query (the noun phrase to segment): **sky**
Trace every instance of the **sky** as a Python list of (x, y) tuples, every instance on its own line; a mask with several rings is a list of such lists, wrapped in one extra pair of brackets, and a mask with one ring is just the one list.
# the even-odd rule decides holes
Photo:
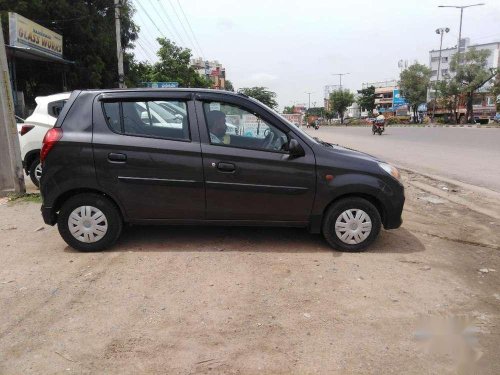
[[(410, 65), (415, 61), (428, 65), (430, 49), (439, 49), (439, 35), (434, 32), (439, 27), (450, 27), (450, 32), (443, 38), (443, 48), (457, 46), (460, 10), (451, 8), (438, 8), (438, 5), (468, 5), (476, 1), (448, 0), (437, 1), (425, 0), (309, 0), (305, 1), (277, 0), (133, 0), (136, 10), (134, 19), (141, 29), (135, 51), (138, 60), (157, 61), (155, 54), (158, 47), (155, 37), (164, 36), (184, 47), (191, 49), (194, 57), (201, 56), (209, 60), (218, 60), (226, 69), (226, 77), (233, 82), (235, 89), (253, 86), (264, 86), (277, 93), (279, 107), (300, 103), (309, 104), (307, 92), (311, 92), (311, 106), (323, 106), (324, 85), (340, 83), (336, 73), (350, 73), (342, 77), (342, 86), (354, 92), (361, 88), (362, 83), (398, 79), (399, 75), (398, 60), (407, 60)], [(485, 0), (485, 5), (464, 10), (462, 37), (469, 37), (472, 44), (500, 41), (500, 0)]]

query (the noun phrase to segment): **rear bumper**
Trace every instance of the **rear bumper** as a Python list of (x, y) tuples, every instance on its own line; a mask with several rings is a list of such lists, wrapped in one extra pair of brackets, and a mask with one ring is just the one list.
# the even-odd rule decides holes
[(42, 216), (45, 223), (49, 225), (55, 225), (57, 221), (57, 216), (52, 207), (46, 207), (42, 205), (41, 210)]

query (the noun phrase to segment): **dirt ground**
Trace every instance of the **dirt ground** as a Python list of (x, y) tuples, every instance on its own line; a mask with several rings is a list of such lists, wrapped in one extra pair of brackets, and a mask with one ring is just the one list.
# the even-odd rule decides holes
[[(36, 202), (0, 203), (0, 374), (97, 374), (161, 373), (166, 374), (457, 374), (500, 374), (500, 316), (500, 217), (500, 200), (409, 172), (404, 174), (407, 199), (402, 228), (392, 231), (384, 231), (369, 251), (357, 254), (333, 252), (320, 237), (299, 229), (259, 228), (179, 227), (127, 228), (118, 245), (104, 253), (78, 253), (65, 245), (55, 227), (44, 226)], [(458, 204), (465, 200), (473, 203), (475, 207)], [(483, 211), (470, 208), (485, 207)]]

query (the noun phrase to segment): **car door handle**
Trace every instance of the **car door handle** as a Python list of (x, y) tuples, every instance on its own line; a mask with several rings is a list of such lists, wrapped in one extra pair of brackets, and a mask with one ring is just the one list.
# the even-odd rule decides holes
[(234, 172), (236, 168), (235, 164), (223, 162), (219, 162), (217, 165), (217, 169), (222, 172)]
[(127, 158), (126, 154), (120, 153), (109, 153), (108, 156), (108, 160), (112, 162), (126, 163)]

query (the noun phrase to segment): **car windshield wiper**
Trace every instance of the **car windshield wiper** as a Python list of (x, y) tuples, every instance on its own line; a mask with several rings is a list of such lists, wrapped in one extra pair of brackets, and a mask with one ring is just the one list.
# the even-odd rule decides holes
[(313, 137), (314, 140), (319, 143), (325, 146), (326, 147), (332, 147), (335, 145), (330, 143), (329, 143), (322, 140), (316, 137)]

